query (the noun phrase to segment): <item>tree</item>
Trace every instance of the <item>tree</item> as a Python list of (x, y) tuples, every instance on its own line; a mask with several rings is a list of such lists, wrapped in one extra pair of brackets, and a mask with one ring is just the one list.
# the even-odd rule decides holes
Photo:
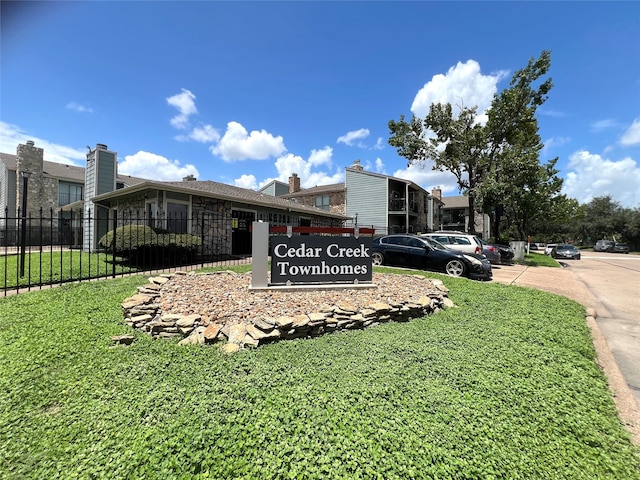
[[(508, 224), (514, 227), (519, 237), (523, 238), (531, 221), (539, 211), (541, 204), (548, 203), (553, 196), (558, 195), (563, 181), (556, 176), (556, 158), (545, 165), (540, 165), (539, 157), (542, 147), (535, 115), (537, 107), (543, 104), (553, 84), (550, 78), (533, 87), (548, 72), (550, 65), (550, 52), (544, 50), (538, 59), (530, 59), (528, 65), (514, 74), (509, 87), (495, 97), (487, 113), (489, 120), (484, 126), (479, 123), (476, 114), (477, 107), (458, 106), (458, 112), (455, 116), (451, 104), (432, 104), (424, 121), (414, 115), (408, 124), (402, 115), (398, 122), (391, 120), (388, 125), (391, 133), (389, 142), (410, 164), (423, 164), (429, 160), (434, 161), (433, 169), (449, 171), (455, 175), (460, 191), (469, 197), (470, 227), (475, 229), (474, 214), (479, 205), (484, 212), (494, 211), (503, 213)], [(496, 239), (500, 238), (501, 215), (497, 214), (494, 222)]]
[[(485, 143), (483, 127), (477, 123), (476, 107), (470, 108), (459, 106), (459, 113), (455, 116), (451, 104), (434, 103), (430, 107), (429, 114), (422, 121), (414, 115), (408, 124), (402, 115), (398, 123), (392, 120), (388, 124), (391, 134), (389, 144), (396, 147), (399, 154), (408, 160), (408, 165), (423, 163), (430, 159), (434, 161), (433, 169), (452, 172), (456, 178), (460, 191), (469, 196), (469, 228), (475, 234), (475, 200), (478, 189), (484, 177), (484, 167), (483, 169)], [(427, 138), (427, 133), (433, 133), (434, 137)]]
[[(562, 182), (555, 167), (557, 158), (541, 166), (540, 155), (543, 145), (538, 132), (539, 128), (536, 116), (537, 107), (544, 103), (553, 85), (550, 78), (534, 86), (550, 69), (550, 52), (544, 50), (538, 59), (530, 59), (527, 66), (514, 74), (509, 87), (494, 97), (492, 104), (487, 113), (489, 118), (485, 128), (488, 140), (487, 179), (482, 186), (483, 208), (485, 212), (502, 210), (507, 224), (513, 227), (519, 239), (523, 239), (531, 232), (530, 227), (537, 215), (549, 210), (550, 205), (560, 193)], [(500, 228), (501, 216), (495, 215), (493, 226), (496, 239), (500, 238)]]

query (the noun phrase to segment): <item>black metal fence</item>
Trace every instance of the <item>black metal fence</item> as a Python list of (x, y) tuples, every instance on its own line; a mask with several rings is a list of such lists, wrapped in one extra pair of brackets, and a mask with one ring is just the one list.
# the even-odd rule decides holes
[(5, 295), (51, 285), (146, 272), (167, 272), (182, 268), (224, 265), (237, 265), (250, 262), (250, 222), (237, 222), (225, 215), (207, 212), (189, 218), (179, 215), (164, 218), (150, 217), (141, 212), (111, 212), (110, 216), (78, 216), (68, 212), (61, 214), (53, 211), (22, 215), (20, 211), (14, 217), (6, 210), (0, 218), (0, 289)]
[[(16, 215), (10, 215), (7, 208), (0, 217), (0, 290), (5, 295), (38, 289), (52, 285), (148, 272), (159, 273), (188, 268), (202, 268), (210, 266), (229, 266), (251, 263), (251, 226), (253, 217), (242, 211), (235, 216), (228, 213), (207, 211), (189, 217), (185, 215), (151, 216), (142, 211), (97, 211), (83, 216), (72, 212), (39, 211), (36, 215), (30, 213), (23, 215), (19, 209)], [(314, 229), (316, 227), (337, 227), (336, 221), (322, 218), (299, 220), (293, 217), (269, 215), (274, 221), (269, 224), (277, 229), (288, 226)], [(354, 227), (338, 222), (340, 227)]]

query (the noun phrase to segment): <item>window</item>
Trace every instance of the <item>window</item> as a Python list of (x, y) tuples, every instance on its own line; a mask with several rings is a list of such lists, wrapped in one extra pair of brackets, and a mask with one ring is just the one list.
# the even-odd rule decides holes
[(330, 195), (327, 194), (323, 195), (316, 195), (315, 200), (315, 206), (318, 208), (329, 211), (329, 196)]
[(451, 242), (452, 244), (461, 245), (471, 245), (471, 241), (467, 238), (463, 237), (452, 237), (451, 239), (452, 241)]
[(433, 238), (440, 243), (444, 245), (446, 245), (450, 243), (449, 238), (446, 236), (439, 236), (441, 235), (435, 236), (435, 235), (431, 237)]
[(147, 224), (149, 227), (154, 228), (156, 227), (156, 223), (155, 223), (157, 215), (157, 211), (156, 204), (155, 202), (148, 202), (146, 206), (147, 208), (146, 210)]
[(83, 199), (83, 185), (64, 182), (59, 182), (59, 199), (58, 203), (60, 207)]
[(420, 239), (416, 238), (409, 238), (407, 241), (407, 245), (410, 247), (424, 248), (425, 244)]
[(188, 233), (188, 205), (186, 204), (173, 203), (167, 202), (167, 228), (170, 232), (179, 233)]

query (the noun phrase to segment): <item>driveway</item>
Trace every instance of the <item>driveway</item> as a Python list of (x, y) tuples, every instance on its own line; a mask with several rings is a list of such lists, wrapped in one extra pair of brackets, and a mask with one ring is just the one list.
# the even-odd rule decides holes
[(591, 252), (582, 252), (582, 261), (571, 260), (563, 261), (564, 268), (538, 267), (529, 267), (521, 265), (495, 266), (492, 279), (496, 282), (534, 288), (565, 296), (580, 303), (595, 313), (594, 317), (588, 316), (587, 321), (591, 329), (599, 363), (606, 375), (622, 420), (634, 436), (636, 444), (640, 444), (640, 256)]

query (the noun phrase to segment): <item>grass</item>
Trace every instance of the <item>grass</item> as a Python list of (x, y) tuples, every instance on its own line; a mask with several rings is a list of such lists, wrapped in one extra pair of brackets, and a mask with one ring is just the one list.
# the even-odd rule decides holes
[[(14, 255), (0, 256), (0, 272), (4, 278), (0, 288), (7, 289), (12, 289), (19, 286), (52, 284), (90, 278), (109, 276), (114, 273), (118, 274), (129, 273), (135, 270), (117, 263), (114, 270), (113, 255), (86, 253), (78, 250), (64, 251), (52, 251), (45, 248), (42, 252), (32, 252), (25, 255), (24, 270), (24, 276), (20, 277), (20, 255)], [(116, 262), (120, 260), (116, 256)]]
[(109, 336), (132, 332), (124, 325), (119, 303), (147, 279), (137, 276), (72, 285), (0, 299), (0, 479), (139, 478), (151, 479), (196, 478), (324, 478), (553, 479), (640, 479), (640, 456), (619, 420), (603, 374), (597, 365), (582, 306), (566, 298), (528, 289), (428, 274), (445, 282), (457, 307), (421, 319), (304, 340), (284, 341), (225, 357), (216, 346), (178, 347), (174, 341), (155, 341), (138, 332), (133, 346), (112, 348)]
[(560, 267), (560, 264), (555, 259), (550, 256), (546, 255), (542, 253), (536, 253), (532, 252), (525, 255), (524, 262), (519, 262), (531, 266)]

